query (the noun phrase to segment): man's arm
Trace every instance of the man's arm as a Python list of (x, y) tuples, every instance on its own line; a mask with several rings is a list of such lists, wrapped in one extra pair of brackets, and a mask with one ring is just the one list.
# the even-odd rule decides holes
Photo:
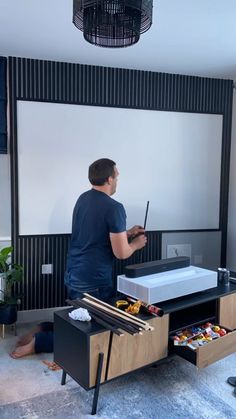
[(145, 235), (143, 234), (133, 239), (131, 243), (128, 243), (127, 234), (126, 230), (125, 232), (117, 233), (110, 233), (110, 237), (112, 249), (114, 254), (116, 258), (121, 259), (126, 259), (132, 255), (135, 251), (142, 248), (146, 245), (147, 239)]

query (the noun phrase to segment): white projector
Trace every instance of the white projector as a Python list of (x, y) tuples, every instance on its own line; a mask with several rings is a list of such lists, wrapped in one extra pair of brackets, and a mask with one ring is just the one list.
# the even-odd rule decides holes
[(129, 278), (124, 275), (119, 275), (117, 278), (117, 290), (124, 294), (139, 299), (148, 304), (153, 304), (191, 294), (213, 288), (217, 286), (217, 272), (193, 266), (189, 266), (184, 268), (176, 269), (164, 272), (133, 278)]

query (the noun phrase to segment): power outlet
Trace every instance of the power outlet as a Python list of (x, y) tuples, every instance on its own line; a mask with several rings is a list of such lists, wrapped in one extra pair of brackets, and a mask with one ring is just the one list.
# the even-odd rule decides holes
[(191, 258), (191, 244), (170, 244), (172, 245), (167, 245), (167, 258), (182, 256), (186, 256)]
[(42, 274), (52, 274), (53, 272), (53, 265), (51, 264), (43, 264), (42, 267), (42, 271), (41, 269)]

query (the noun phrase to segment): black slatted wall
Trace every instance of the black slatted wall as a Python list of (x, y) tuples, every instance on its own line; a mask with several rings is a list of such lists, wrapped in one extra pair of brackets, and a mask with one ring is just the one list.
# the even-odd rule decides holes
[[(31, 236), (18, 236), (17, 139), (17, 113), (16, 108), (17, 100), (47, 101), (51, 102), (118, 107), (137, 108), (155, 110), (223, 114), (223, 130), (221, 183), (220, 228), (222, 235), (221, 262), (224, 266), (226, 258), (226, 247), (230, 148), (231, 130), (233, 82), (229, 80), (215, 79), (132, 70), (101, 67), (19, 58), (9, 57), (9, 74), (10, 128), (12, 191), (12, 240), (15, 251), (14, 259), (24, 265), (24, 296), (22, 309), (32, 309), (45, 308), (64, 305), (65, 297), (63, 282), (66, 255), (70, 235)], [(159, 259), (161, 254), (161, 232), (149, 232), (148, 246), (141, 255), (137, 254), (130, 258), (129, 263)], [(53, 263), (54, 269), (53, 275), (41, 275), (41, 265), (46, 263)], [(117, 261), (114, 266), (114, 279), (117, 274), (122, 272), (125, 262)]]
[(7, 73), (7, 61), (6, 57), (0, 57), (0, 154), (6, 154), (7, 152), (7, 81), (6, 77)]

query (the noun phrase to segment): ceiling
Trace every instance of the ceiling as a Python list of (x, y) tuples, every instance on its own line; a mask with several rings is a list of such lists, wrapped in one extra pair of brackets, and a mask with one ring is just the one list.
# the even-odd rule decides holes
[(116, 50), (96, 47), (88, 43), (83, 39), (83, 35), (72, 23), (72, 0), (0, 0), (0, 56), (15, 56), (105, 66), (204, 76), (224, 78), (236, 78), (236, 0), (153, 0), (153, 24), (150, 30), (142, 35), (138, 44), (131, 47)]

